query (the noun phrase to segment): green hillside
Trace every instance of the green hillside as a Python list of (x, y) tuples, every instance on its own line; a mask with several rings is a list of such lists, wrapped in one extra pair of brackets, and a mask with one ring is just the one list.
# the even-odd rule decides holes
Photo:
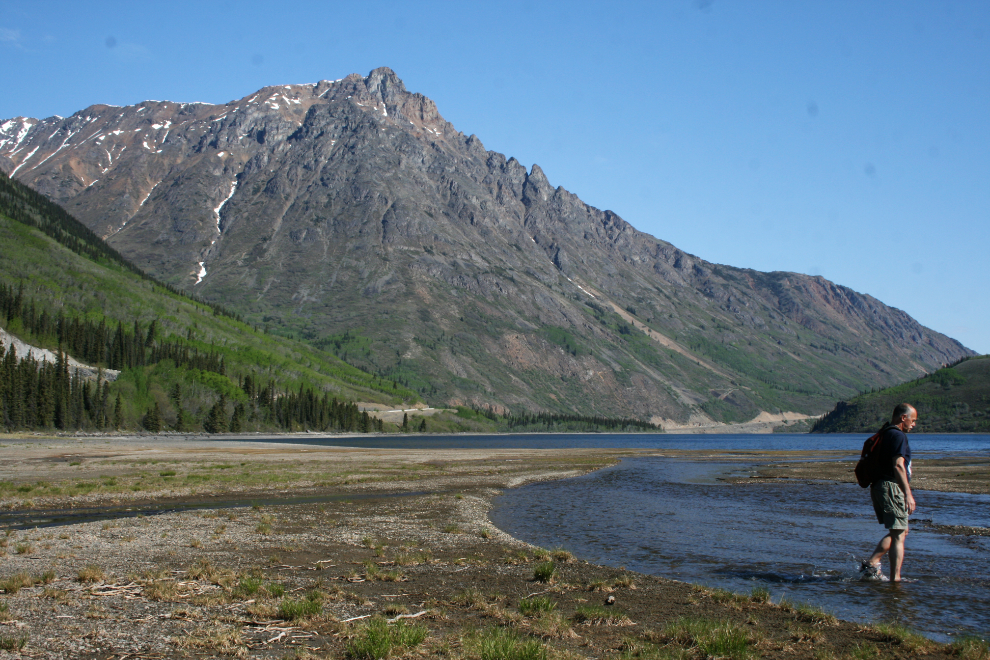
[(901, 402), (911, 403), (918, 410), (919, 420), (914, 432), (933, 433), (990, 433), (990, 355), (961, 360), (956, 364), (910, 382), (857, 396), (849, 401), (839, 402), (833, 410), (822, 417), (812, 428), (812, 432), (872, 432), (888, 419), (894, 407)]
[(375, 423), (358, 414), (353, 401), (378, 402), (393, 405), (414, 403), (419, 396), (396, 382), (368, 374), (315, 347), (282, 337), (272, 336), (244, 322), (220, 306), (196, 300), (144, 275), (59, 207), (29, 189), (0, 174), (0, 326), (26, 343), (65, 353), (86, 364), (121, 371), (118, 379), (102, 386), (72, 378), (64, 364), (45, 366), (23, 364), (8, 351), (0, 353), (0, 428), (133, 429), (145, 425), (192, 430), (232, 430), (293, 429), (325, 429), (366, 430)]

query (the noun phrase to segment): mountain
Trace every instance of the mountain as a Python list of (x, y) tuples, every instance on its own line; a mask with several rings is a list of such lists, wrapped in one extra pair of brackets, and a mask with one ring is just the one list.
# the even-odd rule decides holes
[[(117, 394), (121, 395), (120, 428), (139, 428), (146, 412), (157, 404), (167, 428), (201, 429), (211, 410), (224, 399), (227, 419), (239, 405), (245, 413), (240, 430), (327, 428), (356, 429), (357, 401), (407, 407), (419, 398), (413, 392), (355, 368), (332, 355), (301, 342), (264, 333), (221, 306), (194, 299), (145, 275), (67, 213), (38, 193), (0, 174), (0, 401), (0, 428), (108, 429)], [(30, 345), (56, 353), (54, 362), (60, 365), (64, 354), (98, 368), (86, 369), (70, 358), (66, 369), (18, 368)], [(309, 419), (322, 410), (323, 398), (347, 405), (345, 424)], [(103, 389), (94, 381), (101, 376), (110, 382)], [(308, 410), (286, 410), (289, 403)]]
[(990, 433), (990, 355), (966, 359), (910, 382), (872, 392), (862, 394), (847, 401), (839, 402), (834, 409), (817, 421), (812, 428), (812, 432), (872, 432), (888, 419), (895, 406), (903, 401), (912, 404), (918, 411), (919, 419), (915, 432), (928, 433)]
[(973, 353), (950, 338), (922, 326), (902, 311), (819, 277), (780, 272), (766, 273), (710, 263), (633, 228), (615, 213), (590, 207), (564, 188), (552, 186), (543, 171), (484, 148), (477, 136), (465, 136), (442, 118), (432, 100), (408, 91), (392, 70), (382, 68), (334, 81), (271, 87), (224, 105), (147, 102), (123, 108), (95, 105), (68, 118), (15, 118), (0, 124), (0, 164), (11, 176), (59, 202), (129, 260), (159, 279), (235, 309), (248, 320), (333, 351), (351, 363), (414, 388), (432, 402), (524, 410), (634, 417), (672, 424), (744, 421), (764, 412), (818, 414), (855, 392), (912, 378)]

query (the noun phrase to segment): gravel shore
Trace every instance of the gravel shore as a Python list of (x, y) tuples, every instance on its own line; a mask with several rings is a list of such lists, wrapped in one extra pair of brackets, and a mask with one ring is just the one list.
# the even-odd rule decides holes
[[(8, 531), (0, 541), (0, 657), (63, 658), (162, 658), (189, 657), (309, 658), (378, 657), (369, 648), (385, 649), (392, 657), (489, 658), (493, 643), (534, 658), (871, 657), (957, 657), (967, 649), (942, 646), (899, 629), (842, 622), (814, 608), (769, 602), (767, 593), (734, 594), (582, 562), (563, 549), (536, 549), (493, 528), (486, 515), (498, 491), (528, 482), (577, 475), (640, 452), (596, 450), (397, 450), (351, 449), (184, 438), (7, 438), (0, 449), (1, 504), (4, 514), (117, 507), (132, 516)], [(986, 646), (972, 642), (972, 658), (986, 657)]]

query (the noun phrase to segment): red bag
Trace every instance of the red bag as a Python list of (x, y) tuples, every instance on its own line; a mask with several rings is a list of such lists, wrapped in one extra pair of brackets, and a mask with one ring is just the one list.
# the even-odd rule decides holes
[(871, 486), (876, 479), (877, 466), (880, 442), (883, 432), (887, 429), (887, 424), (882, 429), (865, 441), (861, 454), (861, 458), (857, 463), (854, 469), (855, 476), (858, 484), (864, 488)]

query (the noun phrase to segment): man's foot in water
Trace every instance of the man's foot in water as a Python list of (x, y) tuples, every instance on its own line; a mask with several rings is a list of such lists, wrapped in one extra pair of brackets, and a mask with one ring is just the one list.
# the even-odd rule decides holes
[(860, 579), (863, 581), (881, 581), (885, 580), (885, 576), (882, 573), (880, 566), (869, 563), (869, 561), (864, 561), (861, 563), (860, 574)]

